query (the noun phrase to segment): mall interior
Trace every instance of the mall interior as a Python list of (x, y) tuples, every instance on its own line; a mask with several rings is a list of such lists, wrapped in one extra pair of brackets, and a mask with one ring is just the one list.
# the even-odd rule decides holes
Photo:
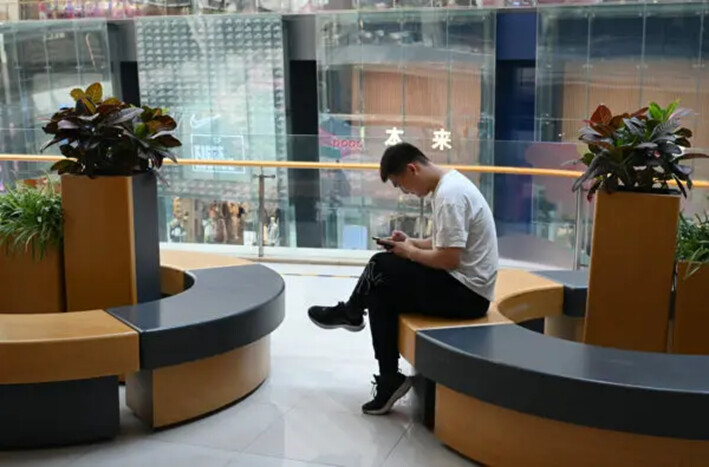
[[(709, 155), (709, 2), (694, 0), (0, 0), (0, 467), (8, 466), (344, 466), (709, 466)], [(494, 299), (486, 316), (475, 320), (402, 313), (398, 325), (399, 364), (414, 386), (385, 417), (362, 414), (377, 368), (369, 332), (324, 331), (310, 323), (308, 307), (346, 300), (378, 246), (375, 240), (399, 229), (412, 238), (429, 238), (433, 229), (432, 199), (415, 197), (380, 181), (379, 164), (384, 150), (400, 142), (414, 143), (438, 166), (459, 170), (479, 188), (493, 212), (500, 260)]]

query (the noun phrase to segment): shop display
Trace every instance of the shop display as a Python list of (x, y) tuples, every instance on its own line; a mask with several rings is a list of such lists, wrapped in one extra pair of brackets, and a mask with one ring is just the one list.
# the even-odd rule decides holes
[[(235, 15), (140, 18), (136, 20), (137, 55), (142, 103), (161, 101), (174, 113), (181, 124), (181, 139), (186, 143), (179, 157), (212, 160), (287, 160), (287, 149), (282, 19), (279, 15), (239, 16)], [(161, 195), (190, 198), (203, 204), (215, 202), (258, 205), (258, 183), (253, 179), (254, 169), (241, 167), (197, 165), (170, 171), (165, 175), (169, 185), (161, 188)], [(286, 170), (275, 170), (276, 179), (267, 181), (265, 195), (269, 203), (276, 203), (281, 210), (287, 213), (288, 197), (288, 179)], [(218, 233), (218, 229), (210, 227), (215, 243), (234, 243), (236, 237)], [(203, 231), (202, 221), (210, 219), (207, 208), (202, 208), (195, 230)], [(227, 206), (218, 208), (216, 218), (225, 219), (234, 215), (226, 215)], [(195, 238), (204, 241), (204, 234), (191, 235), (187, 232), (185, 239)]]

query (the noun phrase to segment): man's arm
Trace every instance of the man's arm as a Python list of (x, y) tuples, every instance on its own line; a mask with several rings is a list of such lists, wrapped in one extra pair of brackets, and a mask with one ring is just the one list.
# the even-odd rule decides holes
[[(452, 270), (457, 268), (460, 264), (463, 248), (435, 248), (425, 249), (417, 247), (411, 238), (406, 241), (393, 241), (388, 239), (381, 241), (392, 246), (389, 252), (413, 261), (432, 268), (446, 270)], [(428, 240), (419, 240), (422, 242), (427, 242), (430, 247), (432, 243), (429, 238)]]
[(450, 270), (456, 269), (460, 264), (462, 252), (462, 248), (435, 248), (427, 249), (413, 248), (403, 253), (406, 257), (413, 261), (435, 269)]
[(409, 240), (416, 248), (424, 250), (431, 250), (432, 248), (432, 238), (423, 239), (419, 239), (409, 238)]

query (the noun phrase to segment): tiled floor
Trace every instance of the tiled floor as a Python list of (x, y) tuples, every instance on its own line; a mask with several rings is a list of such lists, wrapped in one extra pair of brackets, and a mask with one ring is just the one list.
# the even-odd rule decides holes
[(287, 315), (283, 324), (272, 336), (272, 374), (268, 381), (250, 397), (238, 404), (201, 420), (155, 433), (147, 431), (126, 406), (121, 410), (122, 430), (117, 440), (92, 445), (48, 450), (0, 452), (0, 467), (37, 466), (198, 467), (291, 467), (324, 466), (446, 467), (475, 465), (440, 445), (428, 430), (412, 422), (409, 401), (405, 399), (391, 416), (369, 417), (361, 414), (360, 405), (370, 397), (370, 381), (375, 370), (368, 332), (323, 331), (311, 325), (306, 315), (307, 306), (316, 303), (328, 304), (347, 298), (356, 279), (303, 276), (298, 274), (349, 276), (358, 275), (360, 268), (269, 264), (272, 268), (283, 274), (286, 282)]

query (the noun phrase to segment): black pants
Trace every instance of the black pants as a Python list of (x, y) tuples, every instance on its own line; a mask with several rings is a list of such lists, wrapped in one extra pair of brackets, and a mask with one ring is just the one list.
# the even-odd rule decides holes
[(489, 301), (472, 291), (445, 271), (431, 268), (402, 258), (390, 253), (382, 252), (372, 257), (361, 276), (349, 301), (350, 305), (359, 310), (368, 310), (375, 356), (379, 363), (380, 375), (398, 372), (398, 319), (400, 314), (413, 313), (456, 319), (475, 319), (485, 315), (489, 307)]

